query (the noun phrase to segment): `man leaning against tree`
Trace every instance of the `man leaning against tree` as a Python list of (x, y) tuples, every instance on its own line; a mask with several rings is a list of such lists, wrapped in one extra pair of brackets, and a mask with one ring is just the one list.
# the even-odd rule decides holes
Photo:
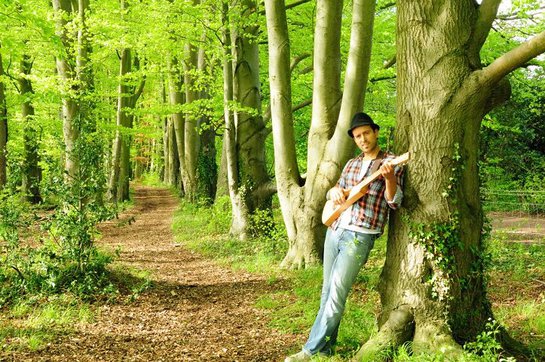
[(323, 269), (323, 283), (320, 307), (308, 339), (301, 351), (286, 358), (284, 362), (304, 361), (309, 360), (315, 355), (329, 356), (333, 354), (341, 318), (344, 310), (347, 297), (360, 269), (366, 262), (376, 239), (383, 233), (388, 217), (389, 209), (396, 209), (400, 204), (403, 196), (402, 189), (402, 177), (403, 169), (390, 163), (395, 155), (381, 150), (378, 144), (378, 139), (380, 127), (365, 113), (361, 112), (353, 116), (348, 134), (363, 153), (347, 162), (336, 185), (327, 192), (327, 198), (337, 204), (343, 203), (346, 199), (346, 192), (371, 174), (378, 168), (382, 176), (369, 184), (368, 192), (342, 213), (327, 231), (324, 248)]

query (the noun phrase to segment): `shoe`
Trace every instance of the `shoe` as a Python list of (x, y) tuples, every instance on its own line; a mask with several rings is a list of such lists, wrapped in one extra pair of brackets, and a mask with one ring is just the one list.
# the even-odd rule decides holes
[(287, 357), (286, 358), (284, 361), (285, 362), (291, 362), (310, 361), (311, 359), (311, 355), (307, 354), (307, 352), (303, 350), (301, 350), (301, 351), (297, 353)]

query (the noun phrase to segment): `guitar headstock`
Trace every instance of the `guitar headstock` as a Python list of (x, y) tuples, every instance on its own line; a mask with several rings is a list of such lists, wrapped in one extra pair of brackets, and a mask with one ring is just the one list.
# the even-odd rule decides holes
[(410, 152), (407, 152), (403, 154), (399, 156), (398, 156), (391, 161), (391, 164), (395, 166), (399, 165), (403, 165), (407, 163), (410, 159)]

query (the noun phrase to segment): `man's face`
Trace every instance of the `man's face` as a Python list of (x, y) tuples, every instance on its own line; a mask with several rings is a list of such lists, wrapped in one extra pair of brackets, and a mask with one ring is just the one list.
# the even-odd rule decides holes
[(366, 125), (364, 126), (360, 126), (355, 128), (352, 132), (355, 143), (364, 154), (372, 153), (377, 148), (378, 130), (374, 130), (371, 126)]

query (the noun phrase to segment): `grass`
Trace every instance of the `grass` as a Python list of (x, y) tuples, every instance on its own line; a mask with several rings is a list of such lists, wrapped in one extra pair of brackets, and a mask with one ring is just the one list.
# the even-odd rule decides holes
[[(284, 289), (264, 295), (256, 303), (256, 307), (271, 310), (270, 327), (306, 338), (318, 309), (322, 282), (321, 267), (312, 267), (305, 270), (288, 271), (279, 269), (279, 264), (285, 254), (287, 242), (281, 231), (276, 234), (277, 240), (264, 238), (239, 241), (229, 237), (230, 209), (229, 200), (225, 199), (216, 205), (205, 208), (183, 203), (176, 215), (173, 228), (178, 241), (204, 255), (234, 268), (267, 275), (270, 280), (287, 279), (291, 285), (288, 291)], [(545, 292), (536, 292), (545, 280), (545, 244), (541, 243), (527, 245), (511, 242), (505, 234), (495, 233), (489, 242), (488, 248), (491, 258), (489, 272), (489, 295), (498, 324), (505, 326), (511, 335), (535, 351), (545, 349)], [(362, 343), (376, 333), (376, 318), (380, 310), (380, 299), (376, 290), (385, 256), (386, 235), (377, 240), (367, 263), (361, 271), (350, 295), (340, 328), (337, 346), (337, 355), (333, 360), (346, 360), (354, 354)], [(399, 349), (390, 352), (389, 359), (395, 361), (442, 361), (445, 357), (411, 354), (410, 343)], [(481, 357), (468, 353), (461, 358), (465, 361), (499, 361), (491, 341), (480, 342)], [(281, 225), (281, 219), (276, 214), (277, 225)], [(502, 357), (505, 362), (510, 360)]]
[(489, 249), (493, 261), (489, 271), (489, 292), (497, 320), (507, 327), (514, 337), (528, 345), (532, 349), (538, 349), (545, 350), (545, 294), (544, 290), (545, 282), (545, 243), (522, 243), (510, 242), (506, 234), (498, 233), (490, 240)]
[(35, 351), (40, 349), (58, 336), (73, 332), (76, 323), (91, 322), (94, 316), (89, 304), (80, 302), (74, 297), (66, 295), (52, 296), (44, 300), (32, 299), (21, 301), (10, 308), (9, 312), (0, 314), (0, 351), (7, 352), (14, 350), (26, 350)]

